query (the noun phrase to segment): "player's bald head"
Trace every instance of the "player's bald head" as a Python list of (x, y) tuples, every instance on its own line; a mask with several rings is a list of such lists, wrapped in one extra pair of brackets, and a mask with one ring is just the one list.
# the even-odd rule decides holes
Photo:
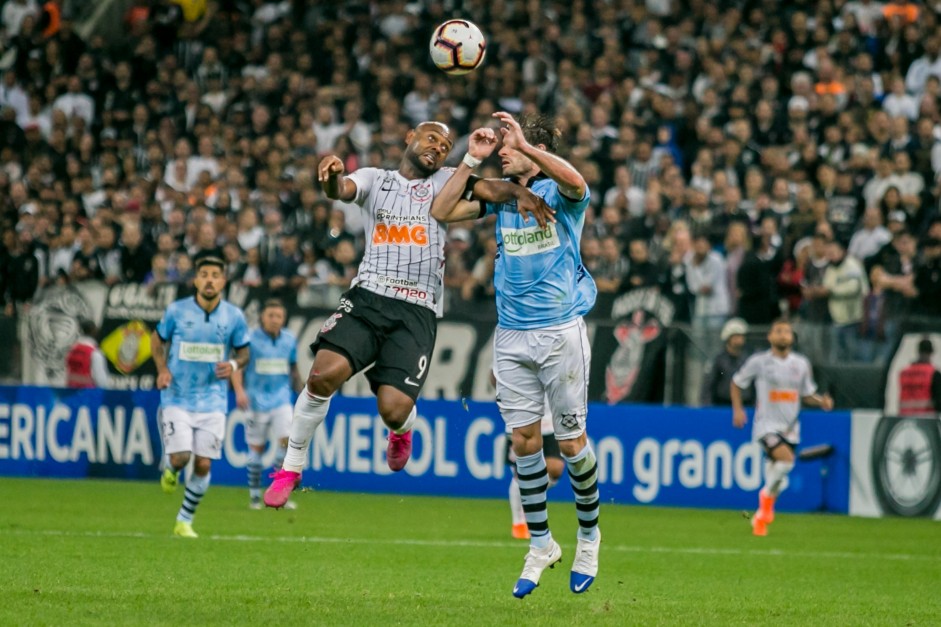
[(438, 133), (444, 137), (449, 142), (453, 144), (454, 138), (451, 130), (446, 124), (435, 121), (424, 121), (417, 125), (415, 129), (416, 132), (429, 131), (433, 131)]

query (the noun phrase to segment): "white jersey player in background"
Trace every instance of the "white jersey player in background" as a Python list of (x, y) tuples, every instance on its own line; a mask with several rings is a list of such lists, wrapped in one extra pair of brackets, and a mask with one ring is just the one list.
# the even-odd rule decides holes
[[(405, 136), (406, 146), (398, 171), (364, 167), (345, 177), (343, 161), (332, 154), (322, 159), (318, 167), (319, 179), (328, 197), (354, 203), (366, 210), (366, 251), (350, 290), (344, 294), (335, 313), (328, 318), (310, 349), (316, 354), (305, 387), (296, 402), (286, 458), (263, 498), (268, 507), (282, 508), (299, 482), (312, 435), (326, 417), (331, 397), (352, 375), (374, 364), (365, 374), (377, 399), (379, 414), (390, 431), (386, 461), (393, 471), (403, 470), (412, 450), (411, 429), (416, 416), (415, 403), (425, 381), (435, 344), (437, 317), (441, 314), (446, 226), (431, 216), (432, 200), (453, 172), (440, 170), (453, 144), (451, 129), (439, 122), (423, 122)], [(499, 197), (520, 198), (521, 211), (532, 210), (542, 219), (549, 213), (545, 203), (520, 185), (504, 182), (487, 186), (478, 193), (500, 192)]]
[(497, 112), (503, 144), (499, 151), (504, 176), (532, 189), (554, 212), (554, 220), (545, 227), (523, 217), (511, 201), (486, 201), (483, 209), (461, 197), (467, 187), (473, 189), (472, 199), (478, 199), (478, 184), (470, 176), (483, 144), (493, 151), (496, 135), (472, 137), (468, 150), (473, 159), (463, 161), (434, 204), (433, 215), (440, 220), (451, 221), (495, 214), (498, 247), (494, 279), (499, 324), (494, 337), (494, 368), (497, 384), (497, 403), (506, 424), (513, 429), (512, 441), (525, 516), (531, 538), (523, 569), (511, 593), (521, 599), (537, 587), (543, 571), (561, 560), (562, 550), (550, 533), (546, 500), (548, 475), (540, 426), (546, 397), (551, 408), (556, 439), (564, 457), (575, 496), (578, 522), (577, 544), (570, 577), (570, 590), (577, 594), (587, 591), (597, 576), (601, 535), (599, 528), (600, 499), (596, 458), (586, 433), (590, 348), (583, 316), (593, 308), (598, 289), (581, 261), (579, 245), (590, 195), (586, 181), (572, 165), (554, 154), (560, 134), (551, 119), (538, 115), (525, 115), (518, 121), (506, 112)]
[(759, 494), (759, 507), (752, 519), (753, 533), (760, 536), (767, 535), (767, 526), (774, 520), (774, 506), (776, 498), (788, 486), (788, 475), (795, 463), (795, 450), (800, 440), (800, 427), (799, 416), (802, 403), (829, 411), (833, 408), (833, 400), (828, 394), (818, 395), (809, 360), (803, 355), (792, 351), (794, 337), (791, 323), (786, 320), (773, 321), (768, 337), (771, 349), (751, 356), (733, 376), (730, 392), (733, 409), (733, 425), (738, 428), (743, 428), (748, 419), (742, 401), (742, 391), (754, 382), (756, 390), (756, 407), (753, 424), (753, 439), (761, 444), (767, 457), (765, 468), (765, 483)]

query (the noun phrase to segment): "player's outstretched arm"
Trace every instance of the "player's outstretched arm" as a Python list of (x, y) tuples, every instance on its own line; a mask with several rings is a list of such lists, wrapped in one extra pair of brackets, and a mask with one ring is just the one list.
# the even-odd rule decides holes
[(557, 183), (562, 194), (569, 199), (578, 200), (584, 199), (587, 185), (583, 177), (570, 163), (558, 156), (530, 144), (525, 138), (519, 124), (513, 116), (506, 112), (497, 112), (492, 115), (506, 125), (501, 131), (505, 145), (520, 152), (535, 163), (545, 175)]
[(468, 152), (451, 177), (437, 194), (433, 203), (431, 213), (436, 220), (446, 223), (463, 221), (483, 217), (483, 212), (478, 201), (501, 203), (515, 201), (519, 212), (525, 217), (532, 214), (541, 228), (545, 228), (548, 222), (555, 222), (553, 211), (542, 198), (537, 196), (525, 188), (512, 182), (493, 179), (471, 179), (471, 173), (483, 160), (491, 154), (496, 144), (496, 135), (491, 128), (482, 128), (474, 130), (470, 137)]
[(480, 128), (473, 131), (469, 139), (468, 152), (443, 187), (436, 195), (431, 207), (431, 215), (440, 222), (447, 223), (475, 219), (482, 216), (480, 203), (470, 199), (467, 188), (473, 171), (481, 162), (491, 154), (496, 142), (496, 136), (493, 130), (488, 128)]
[(348, 202), (354, 199), (357, 191), (356, 184), (347, 177), (342, 176), (345, 170), (344, 164), (340, 158), (334, 155), (328, 155), (321, 160), (318, 166), (318, 178), (327, 197)]

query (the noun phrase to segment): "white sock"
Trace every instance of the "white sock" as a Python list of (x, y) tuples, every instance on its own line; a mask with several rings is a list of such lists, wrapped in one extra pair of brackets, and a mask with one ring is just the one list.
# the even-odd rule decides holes
[(325, 419), (330, 403), (330, 397), (326, 398), (311, 394), (306, 387), (300, 394), (295, 404), (288, 449), (284, 458), (283, 469), (289, 471), (301, 473), (306, 461), (310, 441), (317, 428)]
[(417, 409), (414, 405), (409, 415), (406, 420), (400, 428), (392, 430), (391, 431), (397, 435), (402, 435), (406, 433), (411, 430), (417, 416)]
[(788, 474), (793, 468), (794, 462), (774, 461), (767, 461), (765, 468), (765, 483), (763, 488), (767, 494), (775, 497), (788, 486)]
[(512, 525), (525, 524), (525, 515), (522, 504), (518, 481), (514, 475), (509, 483), (509, 500), (511, 509), (512, 521)]

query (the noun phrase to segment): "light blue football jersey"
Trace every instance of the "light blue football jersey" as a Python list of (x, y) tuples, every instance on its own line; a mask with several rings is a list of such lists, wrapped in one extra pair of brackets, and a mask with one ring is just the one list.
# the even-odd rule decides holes
[(286, 329), (282, 329), (277, 337), (271, 337), (259, 327), (250, 334), (251, 357), (244, 374), (246, 391), (254, 411), (269, 411), (281, 406), (293, 404), (293, 392), (291, 386), (291, 372), (297, 361), (297, 341), (294, 335)]
[(556, 182), (546, 177), (539, 177), (530, 183), (530, 189), (556, 211), (556, 222), (542, 230), (531, 216), (526, 222), (519, 213), (515, 202), (497, 204), (487, 203), (487, 214), (496, 214), (497, 251), (494, 277), (499, 326), (507, 329), (526, 330), (549, 327), (565, 323), (585, 315), (595, 305), (597, 286), (580, 259), (580, 241), (590, 195), (587, 188), (583, 199), (575, 202), (562, 195)]
[(205, 413), (214, 412), (226, 413), (228, 408), (228, 381), (219, 379), (215, 376), (215, 364), (230, 359), (231, 350), (249, 345), (249, 334), (247, 324), (241, 310), (224, 300), (209, 314), (196, 303), (195, 297), (188, 297), (171, 303), (157, 326), (157, 333), (164, 342), (169, 344), (167, 364), (173, 378), (170, 386), (161, 391), (161, 404), (165, 406), (176, 406), (191, 412)]

